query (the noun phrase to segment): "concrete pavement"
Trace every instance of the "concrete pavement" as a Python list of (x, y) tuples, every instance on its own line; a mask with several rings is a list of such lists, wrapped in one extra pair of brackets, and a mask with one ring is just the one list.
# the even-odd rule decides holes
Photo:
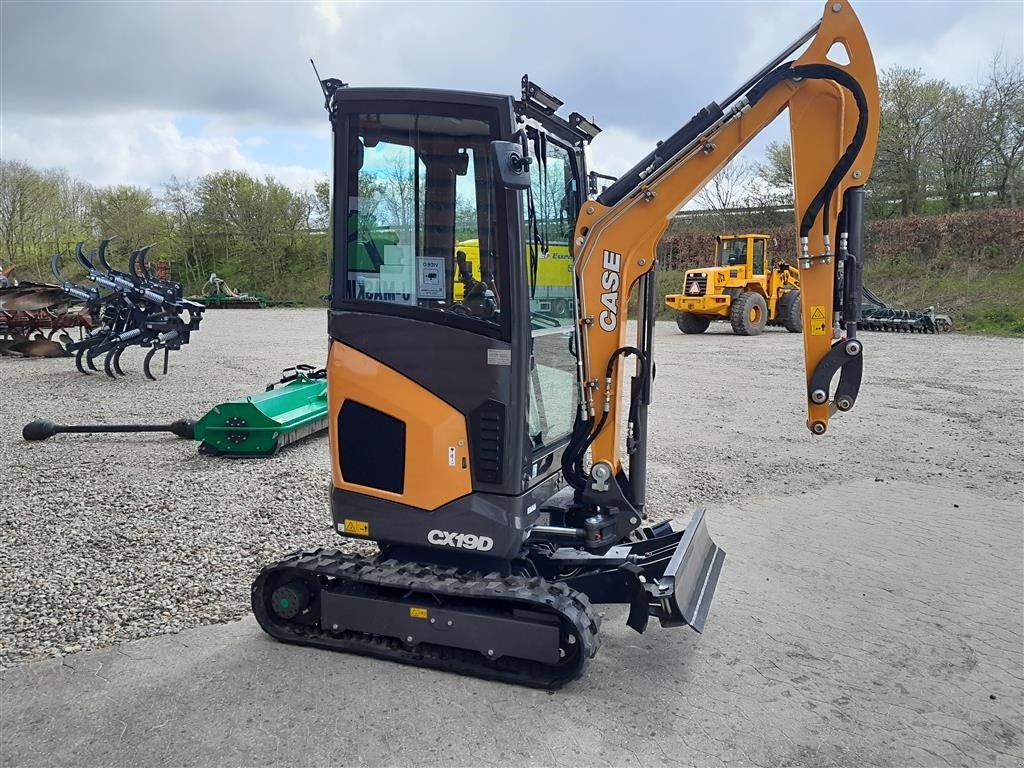
[(0, 676), (0, 766), (363, 765), (1020, 765), (1024, 758), (1022, 505), (932, 486), (869, 479), (785, 497), (752, 499), (735, 508), (709, 510), (709, 529), (728, 554), (706, 633), (652, 627), (641, 637), (626, 628), (624, 610), (606, 610), (603, 646), (584, 679), (557, 693), (522, 689), (356, 657), (280, 645), (265, 637), (251, 618), (15, 667)]

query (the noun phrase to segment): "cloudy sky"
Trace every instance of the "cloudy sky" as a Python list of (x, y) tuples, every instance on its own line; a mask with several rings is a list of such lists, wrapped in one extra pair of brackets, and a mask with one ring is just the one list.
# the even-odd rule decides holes
[[(59, 2), (0, 0), (0, 156), (44, 167), (61, 167), (94, 184), (127, 183), (158, 187), (172, 175), (190, 177), (227, 167), (274, 175), (294, 187), (306, 187), (326, 175), (330, 154), (328, 124), (308, 58), (314, 57), (322, 76), (336, 76), (353, 85), (455, 88), (516, 94), (523, 71), (574, 109), (594, 116), (605, 131), (594, 144), (595, 166), (613, 173), (622, 172), (708, 101), (724, 96), (821, 15), (821, 2), (589, 2), (585, 3), (183, 2)], [(978, 80), (997, 49), (1014, 58), (1024, 55), (1024, 4), (1020, 2), (861, 2), (855, 3), (881, 69), (899, 63), (960, 84)], [(786, 135), (779, 124), (750, 150), (756, 158), (766, 139)]]

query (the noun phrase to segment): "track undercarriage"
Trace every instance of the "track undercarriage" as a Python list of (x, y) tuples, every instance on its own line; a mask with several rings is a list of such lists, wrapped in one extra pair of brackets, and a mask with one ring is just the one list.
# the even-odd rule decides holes
[(523, 558), (489, 572), (395, 559), (386, 547), (376, 560), (329, 550), (300, 551), (264, 567), (252, 586), (252, 609), (263, 630), (279, 641), (364, 655), (530, 687), (556, 689), (578, 678), (599, 648), (600, 617), (593, 605), (600, 603), (629, 603), (629, 626), (642, 633), (652, 615), (665, 626), (689, 625), (702, 631), (725, 553), (711, 542), (703, 523), (703, 510), (698, 510), (685, 531), (676, 531), (667, 523), (637, 532), (631, 539), (600, 553), (546, 544), (526, 546)]

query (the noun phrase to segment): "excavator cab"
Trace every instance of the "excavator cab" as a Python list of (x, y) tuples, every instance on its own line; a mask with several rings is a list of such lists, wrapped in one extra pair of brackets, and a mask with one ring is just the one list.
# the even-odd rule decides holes
[[(458, 516), (447, 528), (467, 530), (491, 543), (487, 555), (511, 558), (518, 552), (541, 504), (558, 489), (558, 467), (575, 411), (575, 360), (571, 351), (572, 320), (548, 316), (533, 302), (538, 266), (556, 230), (575, 220), (584, 187), (586, 135), (510, 97), (441, 91), (341, 88), (332, 93), (331, 116), (335, 139), (334, 253), (330, 319), (332, 428), (339, 458), (334, 467), (334, 503), (339, 531), (352, 534), (352, 519), (366, 522), (371, 537), (389, 546), (431, 548), (429, 537), (441, 508)], [(509, 147), (519, 151), (521, 187), (511, 188), (502, 177)]]

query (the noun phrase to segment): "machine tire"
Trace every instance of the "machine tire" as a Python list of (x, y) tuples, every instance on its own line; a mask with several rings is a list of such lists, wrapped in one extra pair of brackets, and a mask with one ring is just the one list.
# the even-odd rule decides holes
[(676, 319), (677, 326), (682, 333), (687, 334), (700, 334), (707, 330), (711, 321), (710, 317), (698, 315), (686, 312), (679, 312)]
[(767, 325), (768, 313), (766, 301), (760, 294), (753, 292), (745, 292), (733, 300), (730, 310), (730, 321), (735, 335), (748, 336), (759, 335)]
[(569, 303), (564, 299), (557, 299), (552, 302), (552, 313), (555, 317), (564, 318), (569, 316)]
[(791, 290), (784, 294), (779, 300), (777, 305), (778, 319), (781, 324), (790, 333), (802, 333), (802, 320), (800, 290)]

